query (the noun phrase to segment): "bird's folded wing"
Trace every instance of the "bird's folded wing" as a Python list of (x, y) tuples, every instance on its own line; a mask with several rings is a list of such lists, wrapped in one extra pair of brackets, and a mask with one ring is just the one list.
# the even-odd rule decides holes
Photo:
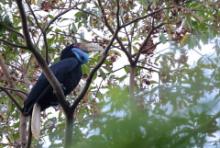
[(69, 59), (65, 59), (51, 66), (51, 69), (55, 75), (56, 77), (57, 75), (63, 73), (61, 74), (67, 73), (75, 69), (79, 64), (79, 62), (74, 58), (67, 58)]

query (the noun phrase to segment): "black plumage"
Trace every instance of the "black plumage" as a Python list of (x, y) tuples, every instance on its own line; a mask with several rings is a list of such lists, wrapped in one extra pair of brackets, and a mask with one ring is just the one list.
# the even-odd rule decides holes
[[(50, 68), (60, 83), (61, 83), (65, 96), (69, 94), (78, 84), (81, 78), (82, 74), (81, 69), (81, 65), (88, 61), (88, 55), (77, 47), (73, 46), (75, 45), (71, 45), (69, 46), (68, 46), (61, 52), (60, 61), (56, 63), (51, 65)], [(34, 104), (36, 103), (40, 106), (41, 110), (45, 110), (47, 108), (54, 105), (58, 105), (58, 101), (54, 93), (52, 88), (44, 75), (45, 74), (41, 74), (38, 80), (31, 90), (24, 104), (23, 113), (25, 115), (31, 115), (33, 108)]]

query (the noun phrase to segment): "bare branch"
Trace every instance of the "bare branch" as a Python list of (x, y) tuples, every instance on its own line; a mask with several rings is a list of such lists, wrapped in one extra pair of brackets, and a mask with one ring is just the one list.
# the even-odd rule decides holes
[[(131, 54), (132, 44), (132, 39), (134, 32), (134, 27), (132, 27), (132, 29), (131, 33), (127, 33), (129, 32), (127, 30), (125, 26), (124, 29), (128, 42), (128, 51), (130, 54), (131, 56), (132, 52)], [(122, 23), (124, 23), (123, 19), (121, 17)], [(130, 37), (131, 35), (131, 39)]]
[(22, 45), (15, 44), (9, 41), (2, 39), (0, 39), (0, 43), (1, 42), (6, 45), (7, 45), (18, 48), (27, 49), (27, 47)]
[(124, 24), (121, 26), (122, 28), (130, 25), (131, 24), (132, 24), (144, 19), (154, 15), (154, 14), (158, 13), (163, 10), (167, 9), (171, 9), (173, 7), (165, 7), (167, 8), (162, 8), (155, 11), (151, 13), (141, 17), (139, 17), (125, 24)]
[(3, 87), (0, 86), (0, 89), (6, 93), (7, 95), (15, 105), (19, 110), (21, 112), (22, 112), (22, 108), (16, 100), (10, 93), (8, 90)]
[(18, 35), (22, 38), (24, 38), (23, 34), (22, 34), (19, 32), (14, 29), (16, 28), (10, 27), (10, 26), (3, 23), (1, 23), (2, 26), (9, 31)]
[(30, 6), (29, 2), (26, 1), (28, 0), (25, 0), (31, 13), (33, 16), (38, 28), (41, 30), (42, 30), (42, 28), (39, 22), (38, 21), (38, 20), (32, 8), (31, 9), (31, 4)]
[(142, 66), (138, 65), (136, 65), (136, 67), (147, 70), (150, 72), (154, 72), (159, 73), (159, 71), (155, 70), (155, 69)]
[(22, 93), (27, 96), (28, 94), (25, 92), (24, 91), (12, 88), (11, 88), (0, 86), (0, 88), (2, 88), (8, 90), (17, 92)]
[(45, 47), (45, 56), (47, 64), (49, 64), (49, 58), (48, 51), (49, 49), (48, 48), (47, 35), (46, 30), (45, 32), (38, 21), (38, 19), (35, 14), (29, 3), (28, 4), (27, 0), (26, 1), (26, 2), (32, 15), (33, 15), (35, 21), (38, 27), (41, 31), (41, 32), (43, 35), (43, 39)]
[(120, 16), (119, 18), (120, 14), (119, 15), (120, 11), (120, 2), (119, 1), (121, 0), (117, 0), (117, 10), (116, 14), (117, 22), (117, 27), (121, 26), (120, 25)]
[(70, 11), (74, 9), (76, 7), (74, 6), (72, 7), (71, 7), (67, 9), (60, 13), (52, 19), (44, 29), (44, 31), (46, 31), (47, 33), (47, 31), (52, 24), (60, 17)]

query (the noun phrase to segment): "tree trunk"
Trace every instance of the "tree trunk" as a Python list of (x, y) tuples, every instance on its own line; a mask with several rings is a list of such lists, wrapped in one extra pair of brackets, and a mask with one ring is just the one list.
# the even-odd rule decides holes
[(66, 126), (65, 131), (66, 129), (65, 133), (64, 146), (64, 148), (72, 148), (73, 142), (73, 126), (74, 120), (73, 113), (70, 114), (69, 112), (67, 115), (66, 113)]
[(129, 85), (130, 83), (129, 88), (130, 97), (133, 98), (134, 98), (134, 94), (135, 82), (135, 69), (136, 67), (135, 66), (131, 66), (130, 69), (130, 80)]
[(27, 129), (26, 131), (27, 123), (26, 125), (27, 121), (27, 118), (22, 115), (24, 114), (20, 113), (20, 133), (21, 147), (25, 147), (27, 143), (26, 144), (27, 140)]

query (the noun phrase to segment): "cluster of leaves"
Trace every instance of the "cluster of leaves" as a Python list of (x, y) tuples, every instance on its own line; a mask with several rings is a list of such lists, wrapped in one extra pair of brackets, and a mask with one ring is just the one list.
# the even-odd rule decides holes
[[(111, 86), (106, 94), (99, 97), (99, 101), (96, 113), (89, 115), (85, 115), (85, 109), (81, 108), (80, 115), (77, 119), (74, 130), (74, 147), (114, 147), (118, 148), (131, 147), (135, 146), (140, 148), (148, 146), (153, 148), (180, 147), (192, 147), (219, 146), (219, 138), (218, 134), (220, 125), (219, 122), (219, 93), (218, 91), (220, 82), (219, 79), (220, 75), (219, 70), (219, 66), (208, 62), (202, 58), (201, 58), (195, 67), (190, 69), (180, 69), (184, 72), (173, 75), (174, 79), (169, 80), (169, 82), (165, 82), (145, 95), (144, 101), (149, 97), (151, 93), (155, 94), (159, 94), (159, 101), (152, 103), (149, 102), (140, 104), (140, 100), (144, 98), (130, 98), (129, 95), (128, 89)], [(59, 135), (60, 130), (56, 130), (51, 136)], [(58, 146), (54, 142), (51, 146)], [(212, 61), (218, 60), (218, 57)], [(59, 138), (55, 140), (60, 140)]]
[[(90, 94), (90, 99), (82, 104), (79, 110), (74, 127), (74, 147), (109, 147), (124, 148), (136, 146), (140, 148), (148, 146), (153, 148), (180, 147), (186, 148), (189, 147), (219, 147), (219, 139), (218, 133), (220, 125), (219, 118), (219, 100), (220, 96), (219, 91), (220, 83), (219, 56), (208, 57), (206, 56), (200, 58), (194, 66), (186, 64), (188, 62), (180, 63), (173, 63), (174, 57), (174, 53), (162, 55), (160, 62), (164, 64), (161, 73), (166, 69), (168, 75), (165, 80), (163, 75), (160, 82), (151, 91), (145, 90), (142, 95), (137, 94), (135, 98), (130, 98), (128, 89), (125, 87), (109, 86), (107, 91), (100, 91), (101, 94), (95, 97), (93, 94)], [(44, 135), (49, 137), (51, 142), (51, 146), (61, 146), (63, 128), (59, 128), (53, 127), (53, 132)], [(57, 121), (59, 127), (64, 127), (62, 116)], [(156, 94), (156, 101), (148, 101)], [(93, 102), (97, 102), (94, 106), (90, 106)]]

